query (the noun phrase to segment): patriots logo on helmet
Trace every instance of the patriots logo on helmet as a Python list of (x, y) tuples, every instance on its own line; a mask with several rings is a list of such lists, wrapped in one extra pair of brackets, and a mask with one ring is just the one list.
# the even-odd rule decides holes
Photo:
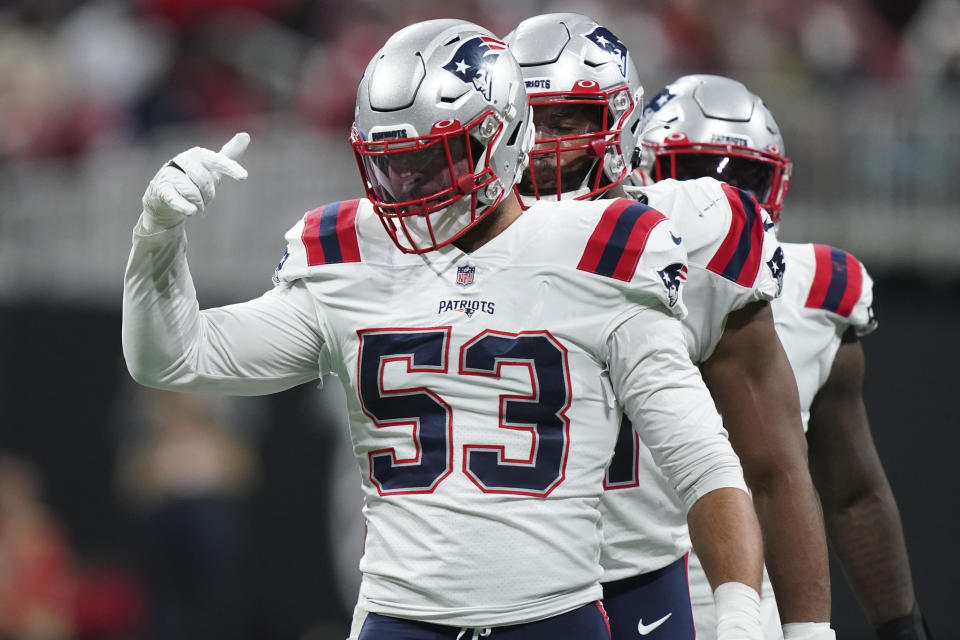
[(676, 304), (679, 299), (681, 286), (687, 277), (687, 266), (682, 263), (674, 263), (657, 272), (668, 292), (668, 306), (672, 308)]
[(672, 93), (669, 87), (665, 87), (661, 91), (651, 98), (644, 108), (643, 115), (646, 116), (659, 110), (677, 95)]
[(778, 246), (770, 260), (766, 262), (766, 263), (777, 283), (777, 296), (781, 294), (783, 286), (784, 276), (786, 265), (785, 266), (784, 254), (781, 247)]
[(462, 82), (470, 84), (490, 103), (492, 95), (492, 70), (501, 52), (506, 49), (505, 43), (490, 37), (478, 36), (464, 41), (457, 49), (451, 59), (443, 68), (457, 76)]
[(622, 76), (626, 79), (627, 73), (627, 48), (619, 39), (619, 38), (603, 26), (598, 26), (586, 36), (586, 37), (603, 49), (608, 52), (617, 64)]

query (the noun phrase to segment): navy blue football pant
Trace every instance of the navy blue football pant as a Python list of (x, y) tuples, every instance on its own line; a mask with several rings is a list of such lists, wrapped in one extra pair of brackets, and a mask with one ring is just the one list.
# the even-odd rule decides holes
[(531, 623), (494, 627), (487, 629), (468, 629), (407, 620), (370, 613), (366, 617), (358, 640), (480, 640), (486, 638), (493, 640), (610, 640), (610, 634), (607, 619), (602, 606), (599, 602), (593, 602), (563, 614)]
[(610, 621), (612, 640), (694, 640), (695, 633), (687, 573), (687, 555), (661, 569), (634, 577), (603, 584), (604, 596), (603, 602)]

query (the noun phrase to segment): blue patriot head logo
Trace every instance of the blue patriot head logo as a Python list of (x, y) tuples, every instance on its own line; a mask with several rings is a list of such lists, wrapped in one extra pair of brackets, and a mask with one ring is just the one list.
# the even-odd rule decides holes
[(617, 64), (621, 74), (625, 79), (627, 76), (627, 48), (619, 39), (619, 38), (606, 28), (598, 25), (586, 37), (590, 40), (609, 53)]
[(492, 96), (493, 68), (501, 53), (506, 50), (506, 45), (502, 42), (491, 37), (475, 36), (463, 42), (458, 48), (450, 60), (443, 68), (452, 73), (465, 83), (470, 84), (490, 103)]
[(643, 111), (643, 115), (647, 116), (659, 110), (671, 100), (676, 97), (676, 94), (672, 93), (669, 87), (665, 87), (648, 101)]
[(777, 293), (778, 297), (782, 293), (785, 269), (786, 267), (782, 248), (778, 246), (770, 260), (766, 262), (766, 264), (770, 270), (772, 275), (776, 280), (778, 284), (777, 289)]
[(667, 290), (668, 296), (668, 307), (673, 308), (679, 300), (681, 288), (687, 277), (687, 266), (682, 263), (673, 263), (658, 272), (663, 284)]
[(470, 265), (458, 266), (456, 277), (456, 284), (460, 286), (465, 287), (472, 285), (475, 279), (476, 267)]

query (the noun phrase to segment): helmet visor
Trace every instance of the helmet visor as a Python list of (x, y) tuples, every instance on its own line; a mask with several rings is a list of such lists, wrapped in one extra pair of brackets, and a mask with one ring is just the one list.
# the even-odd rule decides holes
[(473, 163), (468, 151), (467, 136), (452, 136), (363, 144), (363, 150), (358, 153), (371, 188), (379, 202), (385, 204), (421, 203), (444, 199), (454, 190), (457, 176), (473, 173)]
[(658, 175), (683, 180), (705, 177), (711, 177), (751, 193), (761, 204), (769, 201), (777, 167), (775, 163), (765, 159), (712, 153), (668, 152), (657, 156)]

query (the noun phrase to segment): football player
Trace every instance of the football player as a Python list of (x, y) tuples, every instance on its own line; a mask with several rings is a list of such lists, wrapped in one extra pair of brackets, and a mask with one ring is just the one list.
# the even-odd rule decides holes
[(670, 221), (652, 207), (631, 200), (545, 203), (524, 213), (512, 188), (525, 165), (533, 135), (522, 75), (505, 44), (478, 26), (455, 19), (414, 24), (394, 34), (370, 62), (359, 85), (352, 144), (368, 198), (327, 204), (308, 213), (287, 233), (287, 252), (275, 271), (275, 287), (255, 300), (200, 312), (186, 258), (185, 218), (207, 210), (221, 175), (243, 180), (247, 172), (236, 162), (250, 138), (239, 133), (218, 152), (193, 147), (163, 166), (146, 188), (124, 282), (123, 343), (127, 365), (136, 380), (159, 388), (227, 394), (266, 394), (334, 373), (345, 383), (353, 444), (363, 479), (367, 533), (363, 559), (361, 640), (609, 638), (599, 582), (599, 498), (605, 469), (617, 438), (621, 406), (683, 504), (707, 574), (716, 587), (721, 639), (760, 638), (758, 599), (762, 562), (761, 536), (739, 465), (706, 388), (686, 353), (679, 318), (685, 311), (679, 289), (687, 266)]
[[(825, 536), (813, 484), (808, 471), (796, 387), (788, 361), (776, 335), (769, 301), (779, 294), (784, 258), (772, 230), (773, 223), (750, 194), (709, 178), (683, 183), (672, 181), (628, 192), (632, 197), (665, 213), (674, 223), (689, 253), (685, 299), (690, 312), (682, 324), (688, 348), (715, 400), (741, 460), (763, 531), (767, 561), (785, 620), (797, 623), (805, 638), (833, 638), (829, 625), (829, 579)], [(522, 67), (538, 134), (527, 171), (516, 187), (524, 203), (619, 196), (638, 159), (642, 90), (629, 52), (617, 35), (584, 15), (550, 13), (524, 21), (505, 39)], [(635, 638), (637, 633), (653, 638), (694, 638), (685, 563), (689, 544), (681, 507), (626, 423), (607, 475), (603, 506), (604, 602), (611, 620), (614, 639)], [(781, 634), (775, 608), (770, 610), (767, 637)]]
[[(872, 282), (863, 265), (848, 252), (826, 245), (781, 243), (788, 266), (781, 296), (773, 302), (774, 323), (796, 376), (809, 451), (810, 468), (822, 504), (828, 537), (853, 591), (881, 640), (923, 640), (931, 637), (916, 601), (898, 509), (873, 442), (861, 391), (866, 366), (859, 337), (873, 331), (877, 324), (872, 309)], [(646, 107), (643, 120), (644, 174), (665, 184), (711, 176), (751, 193), (778, 223), (792, 168), (778, 126), (760, 98), (734, 79), (709, 75), (693, 75), (680, 78), (657, 94)], [(709, 630), (712, 606), (701, 571), (691, 566), (691, 583), (698, 629)]]

